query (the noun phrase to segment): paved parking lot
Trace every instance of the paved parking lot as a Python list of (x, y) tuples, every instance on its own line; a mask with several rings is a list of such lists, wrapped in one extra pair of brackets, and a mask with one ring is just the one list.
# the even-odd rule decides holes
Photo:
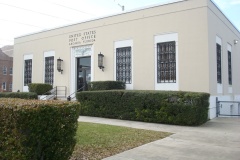
[(181, 160), (240, 160), (240, 118), (216, 118), (199, 127), (190, 127), (169, 125), (138, 122), (130, 121), (117, 120), (102, 118), (88, 117), (80, 116), (79, 121), (123, 126), (142, 129), (171, 132), (175, 134), (168, 137), (124, 152), (111, 157), (106, 158), (105, 160)]

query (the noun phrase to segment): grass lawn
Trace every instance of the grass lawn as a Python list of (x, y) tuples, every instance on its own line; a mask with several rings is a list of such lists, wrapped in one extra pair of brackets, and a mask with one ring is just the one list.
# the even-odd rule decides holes
[(150, 142), (164, 138), (172, 134), (170, 133), (162, 132), (145, 130), (123, 127), (107, 125), (98, 124), (90, 123), (80, 122), (77, 132), (77, 143), (71, 160), (97, 160), (108, 157), (139, 146)]

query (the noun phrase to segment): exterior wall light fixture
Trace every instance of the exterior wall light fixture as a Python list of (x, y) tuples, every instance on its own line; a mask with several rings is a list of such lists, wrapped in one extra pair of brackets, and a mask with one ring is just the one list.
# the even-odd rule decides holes
[(234, 44), (237, 44), (238, 42), (238, 40), (234, 40)]
[(104, 55), (102, 53), (101, 55), (101, 51), (99, 55), (98, 53), (98, 66), (101, 70), (102, 68), (102, 71), (104, 71), (103, 60)]
[(60, 56), (57, 60), (57, 69), (59, 73), (60, 71), (62, 75), (63, 70), (61, 65), (63, 60), (61, 58), (60, 60)]

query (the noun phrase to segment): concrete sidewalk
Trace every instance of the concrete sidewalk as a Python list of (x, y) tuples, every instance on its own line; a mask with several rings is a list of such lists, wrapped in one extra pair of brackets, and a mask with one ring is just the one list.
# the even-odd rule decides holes
[(105, 160), (240, 160), (240, 118), (217, 118), (212, 120), (201, 126), (197, 127), (189, 127), (169, 125), (148, 123), (129, 121), (110, 119), (103, 118), (87, 117), (81, 116), (78, 121), (106, 124), (136, 128), (150, 130), (170, 132), (174, 134), (166, 138), (132, 149), (116, 155), (111, 157), (105, 158)]

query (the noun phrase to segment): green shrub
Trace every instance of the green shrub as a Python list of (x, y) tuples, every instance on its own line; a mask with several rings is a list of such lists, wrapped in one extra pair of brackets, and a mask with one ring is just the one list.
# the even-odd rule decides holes
[(1, 98), (0, 101), (0, 159), (3, 160), (68, 160), (72, 153), (76, 142), (75, 137), (77, 126), (78, 125), (77, 120), (79, 116), (79, 111), (80, 107), (79, 103), (74, 103), (59, 101), (43, 101), (33, 100), (11, 99)]
[(32, 84), (28, 84), (29, 92), (34, 92), (38, 94), (36, 95), (51, 94), (47, 92), (54, 88), (51, 86), (53, 85), (42, 83), (30, 83)]
[(205, 93), (182, 92), (152, 91), (131, 91), (120, 90), (116, 91), (99, 91), (83, 92), (77, 93), (77, 98), (80, 103), (81, 101), (81, 108), (80, 115), (101, 117), (123, 119), (130, 120), (134, 120), (146, 122), (163, 123), (169, 124), (184, 125), (199, 125), (204, 123), (208, 120), (209, 94)]
[(13, 98), (28, 99), (38, 99), (38, 95), (36, 93), (32, 92), (2, 92), (4, 93), (0, 93), (0, 98)]
[(121, 89), (125, 89), (125, 83), (120, 81), (95, 81), (93, 82), (89, 82), (88, 85), (88, 90), (92, 91), (103, 90), (114, 90)]

